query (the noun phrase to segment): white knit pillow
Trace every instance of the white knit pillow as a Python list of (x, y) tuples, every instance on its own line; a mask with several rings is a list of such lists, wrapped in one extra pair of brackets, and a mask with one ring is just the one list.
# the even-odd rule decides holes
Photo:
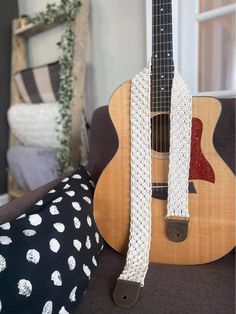
[(9, 124), (14, 135), (19, 139), (21, 143), (27, 146), (37, 147), (52, 148), (59, 148), (60, 146), (57, 136), (58, 135), (56, 131), (57, 125), (57, 118), (59, 115), (59, 107), (58, 103), (51, 103), (49, 104), (20, 104), (14, 105), (9, 109), (8, 114), (8, 118)]

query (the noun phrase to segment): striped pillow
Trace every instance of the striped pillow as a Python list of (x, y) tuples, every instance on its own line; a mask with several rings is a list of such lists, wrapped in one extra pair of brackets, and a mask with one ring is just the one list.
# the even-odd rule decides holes
[(42, 66), (32, 68), (28, 68), (28, 69), (16, 72), (14, 78), (19, 91), (24, 103), (47, 103), (56, 102), (58, 99), (60, 79), (60, 65), (58, 61)]

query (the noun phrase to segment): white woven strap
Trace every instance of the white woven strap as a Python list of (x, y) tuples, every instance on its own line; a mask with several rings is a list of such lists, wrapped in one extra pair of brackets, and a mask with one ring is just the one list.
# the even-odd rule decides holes
[(131, 92), (131, 106), (130, 110), (131, 124), (131, 192), (130, 227), (129, 246), (127, 255), (125, 268), (119, 278), (120, 279), (137, 282), (143, 285), (149, 262), (149, 253), (151, 234), (151, 196), (152, 192), (151, 185), (151, 149), (150, 102), (150, 65), (132, 79)]
[[(120, 276), (113, 295), (114, 300), (118, 305), (125, 306), (130, 306), (136, 302), (140, 286), (144, 286), (144, 280), (148, 269), (150, 244), (151, 238), (151, 200), (152, 196), (151, 175), (151, 138), (150, 105), (150, 66), (140, 73), (132, 80), (131, 93), (131, 107), (130, 111), (131, 121), (131, 186), (130, 229), (129, 244), (125, 267)], [(173, 82), (172, 92), (170, 122), (170, 156), (169, 167), (167, 216), (177, 216), (188, 217), (188, 186), (190, 155), (192, 108), (192, 98), (188, 89), (177, 71), (175, 71)]]
[(189, 217), (188, 203), (189, 185), (189, 171), (190, 163), (191, 141), (192, 113), (192, 97), (190, 92), (177, 70), (175, 71), (172, 89), (170, 122), (170, 142), (169, 163), (168, 186), (168, 194), (167, 217)]

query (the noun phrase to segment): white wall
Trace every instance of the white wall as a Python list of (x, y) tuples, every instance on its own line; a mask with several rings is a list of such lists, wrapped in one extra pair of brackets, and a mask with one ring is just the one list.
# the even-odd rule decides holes
[[(29, 66), (35, 66), (52, 62), (58, 59), (59, 51), (56, 44), (60, 39), (63, 29), (62, 25), (44, 33), (40, 34), (33, 37), (29, 39), (28, 44), (28, 60)], [(40, 11), (45, 10), (47, 3), (58, 3), (61, 1), (59, 0), (18, 0), (19, 5), (19, 9), (20, 15), (26, 14), (29, 15)]]
[(179, 0), (179, 68), (184, 80), (188, 85), (193, 95), (197, 94), (197, 86), (198, 64), (198, 25), (196, 21), (196, 17), (198, 5), (198, 1), (194, 0)]
[[(87, 85), (87, 104), (90, 117), (94, 108), (101, 106), (106, 105), (114, 89), (124, 81), (131, 78), (142, 69), (145, 64), (146, 56), (145, 0), (91, 0), (92, 4), (91, 20), (92, 38), (92, 44), (91, 63), (88, 68)], [(58, 50), (55, 43), (59, 40), (62, 30), (60, 27), (56, 29), (36, 36), (29, 41), (29, 65), (32, 66), (56, 60), (58, 55)], [(60, 2), (60, 0), (53, 0), (49, 1), (45, 0), (19, 0), (19, 4), (20, 14), (31, 14), (38, 11), (44, 10), (47, 2)]]
[(146, 37), (145, 34), (146, 30), (145, 23), (145, 0), (92, 0), (92, 42), (93, 48), (92, 52), (94, 76), (94, 90), (96, 97), (96, 106), (106, 105), (112, 92), (121, 83), (131, 78), (142, 69), (145, 64), (146, 53), (145, 44)]

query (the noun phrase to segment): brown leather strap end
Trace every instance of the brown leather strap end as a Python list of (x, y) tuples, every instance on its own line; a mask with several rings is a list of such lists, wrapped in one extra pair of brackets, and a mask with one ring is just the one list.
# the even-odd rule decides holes
[(113, 293), (113, 299), (115, 303), (119, 306), (127, 308), (131, 307), (133, 305), (137, 302), (140, 290), (141, 287), (139, 283), (131, 281), (129, 281), (118, 279), (117, 282), (116, 286)]
[(182, 219), (184, 220), (178, 219), (167, 219), (167, 236), (169, 239), (170, 240), (174, 242), (182, 242), (187, 239), (188, 233), (188, 228), (189, 220), (187, 219)]

